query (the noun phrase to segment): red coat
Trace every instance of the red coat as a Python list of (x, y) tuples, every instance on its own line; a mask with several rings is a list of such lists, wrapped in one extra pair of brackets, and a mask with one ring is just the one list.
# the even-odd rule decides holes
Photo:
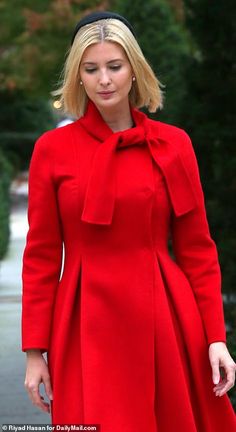
[[(85, 116), (72, 124), (45, 133), (37, 140), (30, 167), (29, 196), (29, 231), (23, 261), (22, 349), (37, 348), (47, 351), (54, 396), (52, 419), (53, 423), (90, 423), (101, 424), (101, 432), (172, 432), (176, 430), (183, 432), (232, 432), (236, 430), (235, 416), (227, 395), (217, 399), (214, 394), (208, 352), (208, 343), (226, 340), (220, 283), (220, 272), (215, 244), (210, 236), (196, 159), (188, 136), (182, 129), (157, 121), (150, 120), (138, 110), (132, 109), (132, 114), (136, 127), (123, 132), (113, 133), (103, 120), (94, 104), (90, 102)], [(169, 253), (168, 242), (171, 234), (175, 258)], [(60, 279), (63, 242), (65, 253), (64, 268)]]

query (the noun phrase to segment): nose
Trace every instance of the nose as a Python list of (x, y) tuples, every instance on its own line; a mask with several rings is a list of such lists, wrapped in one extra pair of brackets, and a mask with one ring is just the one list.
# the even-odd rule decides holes
[(102, 69), (100, 72), (99, 81), (100, 85), (105, 86), (109, 85), (111, 83), (111, 79), (110, 76), (109, 71), (106, 70), (108, 69)]

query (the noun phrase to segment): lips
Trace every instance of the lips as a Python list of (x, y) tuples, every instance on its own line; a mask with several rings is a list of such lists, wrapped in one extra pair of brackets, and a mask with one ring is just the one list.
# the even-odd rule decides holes
[(101, 91), (103, 92), (98, 92), (98, 94), (103, 95), (109, 95), (114, 93), (114, 91)]
[(106, 100), (112, 98), (112, 97), (115, 92), (113, 91), (101, 91), (103, 92), (98, 92), (99, 97), (104, 100)]

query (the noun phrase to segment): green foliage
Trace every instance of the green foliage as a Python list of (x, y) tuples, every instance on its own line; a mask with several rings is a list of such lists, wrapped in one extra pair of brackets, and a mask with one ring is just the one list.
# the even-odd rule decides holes
[(0, 261), (6, 253), (10, 234), (9, 227), (10, 200), (9, 196), (9, 192), (11, 176), (12, 172), (11, 167), (9, 163), (0, 150), (0, 204), (1, 202), (0, 209)]
[(88, 1), (76, 0), (65, 1), (59, 0), (38, 0), (33, 2), (29, 0), (24, 1), (23, 4), (17, 0), (2, 0), (0, 4), (0, 24), (1, 28), (0, 41), (1, 46), (0, 55), (0, 90), (23, 90), (33, 97), (44, 96), (48, 99), (50, 92), (57, 84), (65, 58), (65, 54), (69, 47), (73, 28), (82, 15), (86, 11), (102, 5), (102, 1), (92, 0)]
[(40, 134), (46, 130), (51, 128), (56, 124), (49, 103), (41, 99), (30, 99), (22, 92), (5, 92), (0, 93), (0, 122), (0, 149), (3, 149), (8, 158), (16, 169), (27, 169), (29, 161), (35, 141)]
[(186, 72), (188, 91), (182, 115), (182, 122), (190, 133), (198, 156), (207, 202), (208, 215), (213, 236), (217, 242), (223, 275), (223, 290), (230, 293), (234, 288), (236, 276), (236, 208), (234, 202), (236, 191), (235, 173), (236, 169), (236, 154), (235, 149), (236, 131), (234, 125), (234, 107), (236, 95), (235, 64), (236, 20), (236, 3), (232, 0), (228, 0), (226, 9), (224, 0), (215, 0), (210, 7), (206, 0), (195, 1), (191, 0), (185, 0), (186, 10), (186, 22), (194, 40), (191, 62), (187, 65)]
[(142, 0), (130, 1), (116, 0), (114, 3), (114, 9), (126, 17), (133, 25), (140, 45), (145, 56), (151, 65), (161, 83), (165, 85), (164, 92), (165, 99), (163, 111), (156, 114), (153, 117), (163, 121), (166, 121), (178, 124), (183, 100), (186, 93), (186, 83), (183, 77), (183, 73), (186, 61), (189, 55), (189, 45), (188, 36), (180, 24), (176, 20), (173, 11), (169, 5), (165, 0), (150, 0), (144, 3)]

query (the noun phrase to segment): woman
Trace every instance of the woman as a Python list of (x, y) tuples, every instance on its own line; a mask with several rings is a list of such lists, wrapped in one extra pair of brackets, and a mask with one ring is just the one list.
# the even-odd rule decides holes
[[(220, 271), (215, 244), (210, 236), (196, 159), (188, 135), (181, 129), (149, 118), (137, 109), (146, 106), (151, 113), (163, 105), (159, 82), (143, 56), (130, 23), (125, 18), (110, 12), (99, 12), (88, 15), (79, 22), (73, 35), (71, 49), (66, 62), (63, 87), (58, 91), (65, 110), (78, 118), (74, 123), (45, 133), (37, 141), (31, 161), (29, 188), (29, 230), (23, 260), (22, 350), (27, 352), (26, 388), (33, 403), (43, 410), (50, 412), (49, 404), (39, 395), (39, 383), (43, 383), (50, 401), (53, 423), (69, 423), (100, 424), (102, 432), (156, 432), (172, 432), (177, 429), (182, 432), (232, 432), (236, 430), (235, 415), (226, 392), (234, 385), (236, 366), (227, 349), (220, 285)], [(175, 259), (170, 256), (167, 246), (170, 232)], [(61, 275), (63, 244), (64, 248), (64, 267)], [(47, 351), (47, 362), (43, 355)]]

